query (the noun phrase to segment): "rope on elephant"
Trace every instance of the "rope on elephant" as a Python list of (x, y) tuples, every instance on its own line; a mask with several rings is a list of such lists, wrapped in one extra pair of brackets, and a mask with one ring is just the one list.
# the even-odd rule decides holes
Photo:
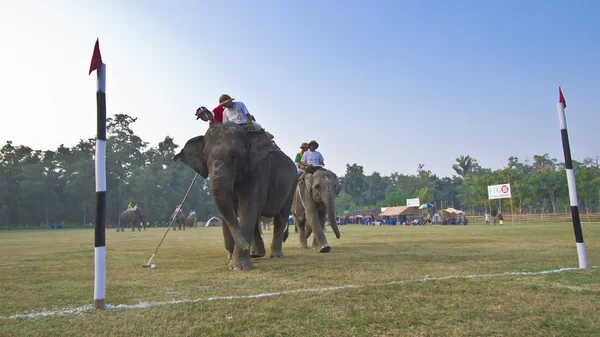
[(302, 205), (304, 208), (305, 209), (306, 209), (305, 205), (302, 199), (300, 188), (300, 187), (299, 183), (297, 186), (297, 190), (299, 197), (300, 200)]
[[(156, 253), (166, 237), (166, 236), (173, 224), (176, 220), (176, 217), (173, 217), (163, 237), (152, 255), (147, 264), (143, 265), (143, 267), (148, 267), (154, 258)], [(198, 176), (198, 173), (196, 173), (180, 205), (183, 205), (189, 194)]]

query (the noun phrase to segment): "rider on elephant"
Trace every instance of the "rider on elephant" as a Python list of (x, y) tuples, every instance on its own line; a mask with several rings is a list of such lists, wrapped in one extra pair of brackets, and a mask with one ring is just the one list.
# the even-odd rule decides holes
[(302, 157), (300, 164), (306, 165), (306, 173), (313, 173), (318, 170), (325, 166), (323, 157), (320, 152), (315, 150), (320, 146), (314, 139), (308, 144), (309, 148), (309, 151), (305, 152)]
[(129, 202), (127, 209), (130, 210), (132, 209), (132, 204), (133, 203)]
[(175, 209), (173, 215), (173, 217), (177, 215), (181, 210), (182, 212), (181, 204), (179, 204)]
[(254, 117), (250, 114), (247, 108), (243, 102), (238, 101), (234, 102), (235, 98), (233, 98), (226, 94), (222, 94), (219, 99), (219, 106), (223, 106), (225, 108), (223, 112), (223, 123), (230, 122), (234, 122), (237, 124), (243, 125), (250, 129), (258, 130), (263, 129), (261, 125), (255, 121)]
[(204, 121), (209, 121), (209, 127), (215, 124), (219, 124), (223, 123), (223, 115), (224, 107), (219, 105), (213, 109), (211, 113), (206, 107), (202, 106), (196, 110), (196, 119), (201, 119)]
[(303, 142), (300, 147), (301, 151), (298, 153), (297, 154), (295, 158), (295, 163), (296, 163), (299, 175), (305, 172), (306, 167), (307, 166), (303, 164), (302, 165), (301, 160), (304, 154), (308, 149), (308, 144), (309, 143)]

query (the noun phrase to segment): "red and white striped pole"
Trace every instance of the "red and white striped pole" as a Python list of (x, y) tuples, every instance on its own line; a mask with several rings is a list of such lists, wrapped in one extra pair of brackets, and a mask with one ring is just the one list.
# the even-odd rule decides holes
[(567, 178), (571, 209), (572, 220), (576, 241), (577, 250), (578, 254), (579, 266), (582, 270), (588, 268), (585, 245), (584, 244), (579, 212), (578, 207), (578, 200), (576, 186), (576, 182), (573, 168), (569, 141), (568, 136), (565, 112), (566, 102), (561, 89), (559, 86), (559, 102), (557, 103), (557, 107), (561, 132), (563, 151), (565, 159), (566, 174)]
[(93, 305), (95, 309), (105, 309), (106, 277), (105, 225), (106, 215), (106, 101), (105, 96), (106, 74), (106, 67), (102, 60), (99, 47), (99, 41), (97, 40), (95, 45), (90, 67), (89, 74), (96, 70), (97, 74), (97, 134), (95, 158), (96, 203), (95, 222), (95, 257), (94, 300)]

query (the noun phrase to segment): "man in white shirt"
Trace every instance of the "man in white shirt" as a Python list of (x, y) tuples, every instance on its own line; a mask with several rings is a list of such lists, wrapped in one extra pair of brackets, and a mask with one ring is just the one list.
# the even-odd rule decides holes
[(300, 160), (300, 164), (306, 166), (306, 173), (313, 173), (324, 166), (324, 159), (320, 152), (316, 151), (319, 145), (314, 139), (309, 144), (309, 151), (305, 152)]
[(262, 126), (254, 120), (253, 116), (250, 114), (247, 108), (243, 102), (238, 101), (234, 102), (235, 99), (226, 94), (222, 94), (219, 99), (219, 105), (225, 107), (225, 110), (223, 112), (223, 123), (230, 122), (234, 122), (241, 125), (246, 124), (252, 126), (258, 130), (262, 129)]

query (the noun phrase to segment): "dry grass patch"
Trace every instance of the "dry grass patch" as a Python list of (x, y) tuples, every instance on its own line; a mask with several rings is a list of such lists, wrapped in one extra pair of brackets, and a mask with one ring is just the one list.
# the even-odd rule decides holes
[[(227, 260), (219, 227), (169, 233), (157, 256), (155, 270), (142, 268), (165, 232), (161, 228), (144, 232), (107, 232), (107, 303), (113, 305), (256, 294), (350, 285), (356, 288), (319, 292), (302, 292), (264, 298), (209, 301), (159, 306), (145, 309), (115, 310), (31, 319), (0, 319), (0, 336), (103, 336), (194, 336), (199, 335), (246, 336), (374, 336), (409, 335), (413, 336), (558, 335), (592, 335), (599, 334), (600, 270), (596, 269), (539, 275), (509, 275), (468, 279), (422, 280), (453, 275), (494, 274), (517, 271), (538, 271), (577, 266), (577, 257), (571, 225), (557, 223), (490, 226), (398, 227), (342, 226), (342, 239), (336, 240), (329, 231), (331, 253), (319, 254), (311, 250), (300, 250), (294, 232), (284, 245), (284, 259), (255, 259), (255, 269), (249, 272), (227, 271)], [(0, 316), (4, 317), (43, 309), (52, 310), (91, 304), (93, 292), (93, 230), (0, 231), (0, 290)], [(584, 233), (591, 266), (600, 252), (598, 225), (584, 225)], [(269, 243), (271, 231), (263, 234)]]

